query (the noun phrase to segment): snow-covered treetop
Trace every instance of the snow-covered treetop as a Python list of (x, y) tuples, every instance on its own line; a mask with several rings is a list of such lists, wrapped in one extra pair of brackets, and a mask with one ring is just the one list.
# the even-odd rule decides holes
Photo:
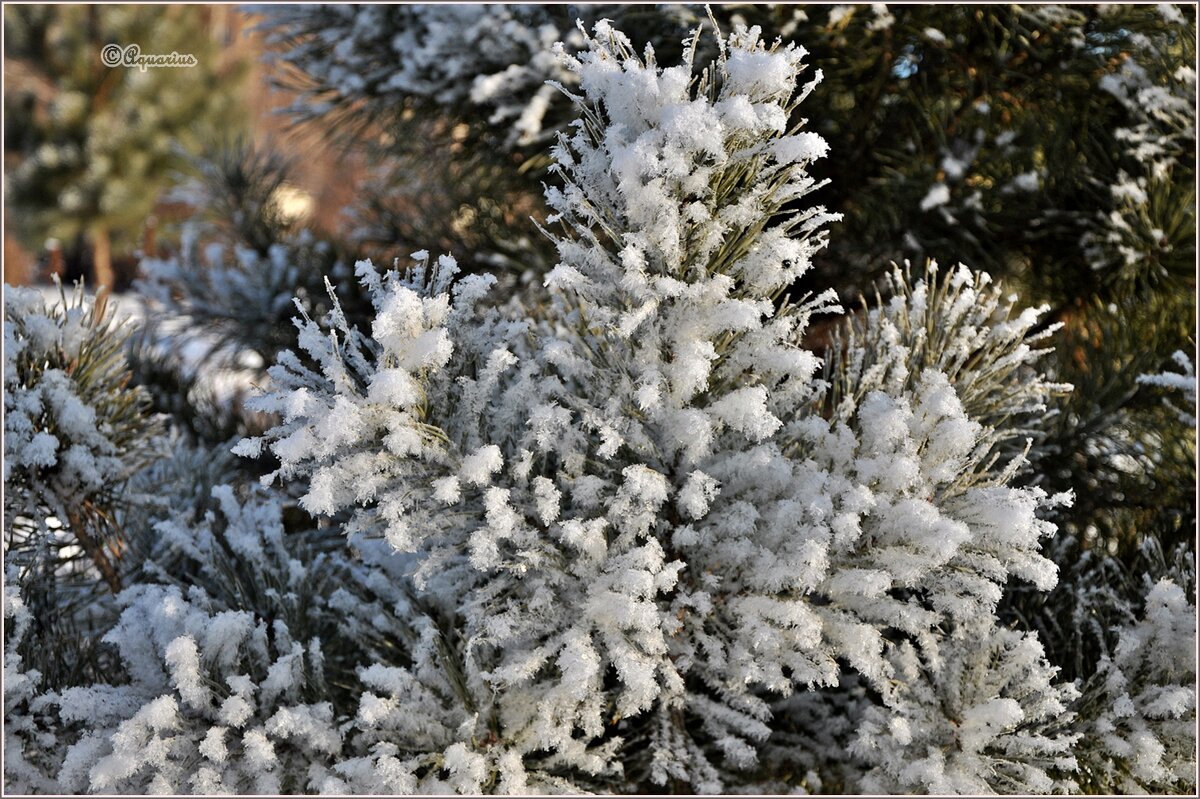
[[(990, 458), (1008, 415), (1039, 409), (1052, 389), (1031, 366), (1039, 353), (1024, 343), (1038, 313), (1007, 319), (1010, 308), (963, 270), (945, 286), (915, 284), (913, 313), (954, 320), (960, 338), (946, 358), (903, 357), (888, 379), (869, 378), (833, 419), (822, 418), (821, 358), (800, 345), (811, 314), (837, 310), (831, 294), (793, 303), (786, 289), (808, 269), (834, 215), (803, 200), (817, 185), (806, 168), (829, 151), (822, 138), (788, 121), (821, 75), (802, 85), (803, 48), (761, 42), (758, 30), (739, 27), (719, 41), (716, 61), (697, 70), (693, 39), (678, 66), (660, 67), (651, 49), (636, 54), (626, 36), (601, 21), (579, 55), (558, 54), (575, 81), (578, 119), (552, 150), (559, 185), (545, 190), (559, 263), (547, 277), (550, 300), (537, 308), (486, 306), (492, 277), (456, 278), (454, 259), (418, 253), (407, 276), (359, 263), (356, 271), (376, 311), (369, 332), (352, 326), (337, 306), (326, 320), (298, 320), (303, 356), (283, 352), (256, 407), (281, 415), (278, 427), (237, 447), (241, 454), (274, 453), (281, 468), (265, 479), (307, 479), (302, 505), (316, 515), (349, 511), (351, 535), (383, 538), (411, 559), (413, 585), (433, 597), (463, 597), (463, 682), (479, 714), (463, 744), (496, 739), (514, 758), (495, 760), (504, 781), (548, 750), (582, 774), (602, 774), (606, 752), (649, 724), (652, 744), (629, 761), (657, 784), (676, 777), (708, 791), (720, 787), (719, 768), (749, 766), (770, 714), (760, 694), (836, 683), (846, 662), (884, 694), (894, 690), (891, 634), (907, 637), (936, 665), (941, 636), (969, 617), (991, 613), (1009, 576), (1053, 586), (1055, 570), (1036, 550), (1052, 527), (1037, 516), (1050, 503), (1041, 491), (1008, 486), (1019, 464)], [(1005, 414), (976, 408), (977, 374), (963, 364), (978, 350), (1004, 357), (1003, 376), (1028, 368), (1032, 382)], [(911, 325), (896, 307), (874, 325)], [(688, 731), (688, 716), (706, 719), (703, 734)], [(967, 312), (980, 295), (990, 304), (976, 315)]]

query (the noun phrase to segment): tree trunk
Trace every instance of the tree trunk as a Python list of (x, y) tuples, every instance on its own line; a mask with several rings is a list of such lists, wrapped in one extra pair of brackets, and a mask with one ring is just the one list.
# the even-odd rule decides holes
[(146, 218), (142, 250), (143, 257), (152, 259), (157, 258), (157, 248), (156, 237), (158, 220), (156, 216), (151, 215)]
[(111, 244), (109, 232), (106, 227), (99, 227), (93, 233), (93, 275), (95, 283), (96, 293), (95, 303), (97, 315), (102, 314), (107, 298), (114, 284), (114, 276), (111, 257)]
[(52, 239), (47, 242), (48, 258), (47, 270), (49, 275), (55, 276), (61, 280), (63, 279), (65, 270), (65, 264), (63, 250), (61, 243), (57, 239)]

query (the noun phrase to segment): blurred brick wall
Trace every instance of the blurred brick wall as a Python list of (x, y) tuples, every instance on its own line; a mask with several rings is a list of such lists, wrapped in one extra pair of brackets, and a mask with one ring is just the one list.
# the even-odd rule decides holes
[(313, 198), (314, 208), (310, 221), (314, 227), (327, 232), (337, 231), (340, 213), (353, 198), (355, 188), (364, 174), (361, 160), (331, 143), (333, 137), (316, 125), (297, 127), (290, 124), (288, 117), (279, 112), (294, 101), (294, 94), (275, 85), (273, 67), (262, 60), (267, 49), (262, 34), (253, 30), (261, 21), (261, 17), (244, 13), (233, 6), (219, 6), (226, 15), (232, 36), (230, 48), (242, 48), (254, 61), (245, 83), (247, 107), (255, 110), (256, 118), (253, 123), (253, 134), (257, 143), (266, 143), (293, 159), (294, 169), (292, 183)]
[(19, 243), (6, 229), (4, 235), (3, 266), (3, 282), (15, 285), (26, 285), (35, 281), (37, 274), (34, 256)]

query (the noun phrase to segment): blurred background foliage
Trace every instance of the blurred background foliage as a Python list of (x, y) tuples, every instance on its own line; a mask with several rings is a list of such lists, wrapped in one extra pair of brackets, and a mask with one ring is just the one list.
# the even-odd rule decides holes
[[(87, 246), (95, 280), (113, 288), (112, 251), (127, 254), (185, 152), (245, 123), (245, 112), (235, 87), (244, 70), (244, 63), (222, 59), (219, 39), (194, 34), (207, 28), (213, 13), (204, 7), (86, 6), (19, 5), (5, 7), (5, 151), (7, 224), (26, 245), (39, 248), (48, 238), (66, 243), (76, 260)], [(143, 53), (191, 53), (199, 62), (193, 68), (145, 69), (105, 66), (100, 57), (101, 49), (111, 43), (140, 45)]]
[[(215, 339), (211, 357), (258, 375), (277, 349), (293, 344), (292, 296), (313, 316), (328, 310), (327, 279), (355, 317), (353, 262), (367, 256), (382, 264), (421, 249), (452, 252), (466, 270), (492, 270), (510, 290), (534, 298), (555, 257), (552, 244), (537, 232), (551, 144), (572, 117), (570, 101), (545, 81), (567, 79), (548, 49), (556, 41), (578, 48), (574, 27), (608, 17), (669, 64), (696, 25), (712, 23), (703, 6), (546, 5), (517, 7), (288, 6), (254, 9), (196, 6), (5, 6), (5, 280), (30, 282), (52, 271), (99, 280), (105, 236), (110, 240), (118, 288), (139, 277), (138, 289)], [(935, 260), (988, 271), (1054, 325), (1052, 377), (1076, 387), (1048, 416), (1028, 474), (1048, 492), (1074, 491), (1075, 502), (1055, 519), (1065, 533), (1050, 548), (1062, 571), (1061, 587), (1049, 595), (1013, 591), (1005, 603), (1010, 619), (1038, 629), (1068, 676), (1085, 676), (1110, 644), (1104, 632), (1142, 590), (1132, 575), (1176, 573), (1195, 558), (1195, 434), (1138, 375), (1171, 370), (1174, 352), (1195, 353), (1195, 7), (1188, 5), (732, 5), (712, 6), (711, 21), (725, 29), (740, 21), (804, 46), (824, 80), (801, 107), (808, 126), (828, 139), (832, 154), (812, 166), (814, 176), (829, 183), (808, 198), (844, 215), (798, 292), (835, 287), (851, 309), (894, 262)], [(153, 346), (144, 335), (130, 346), (133, 376), (188, 435), (214, 446), (259, 424), (211, 395), (175, 350)], [(106, 42), (140, 43), (144, 52), (193, 52), (198, 68), (140, 71), (103, 67), (98, 52)], [(830, 323), (812, 327), (812, 347), (832, 341)]]

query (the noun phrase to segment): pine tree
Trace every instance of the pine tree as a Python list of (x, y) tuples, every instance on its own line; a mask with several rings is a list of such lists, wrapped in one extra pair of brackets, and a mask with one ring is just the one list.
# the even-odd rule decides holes
[[(1030, 456), (1048, 493), (1075, 491), (1075, 504), (1055, 510), (1054, 519), (1073, 539), (1051, 549), (1061, 569), (1083, 581), (1043, 596), (1015, 589), (1004, 603), (1009, 619), (1039, 617), (1050, 651), (1080, 657), (1076, 640), (1053, 620), (1069, 597), (1094, 593), (1073, 561), (1093, 548), (1098, 569), (1115, 554), (1110, 572), (1136, 576), (1144, 543), (1169, 551), (1194, 539), (1195, 433), (1176, 424), (1153, 390), (1136, 378), (1170, 369), (1177, 351), (1195, 359), (1195, 11), (1189, 5), (968, 5), (959, 7), (875, 4), (830, 6), (732, 5), (712, 8), (722, 25), (737, 19), (807, 46), (827, 78), (803, 109), (810, 128), (834, 144), (841, 156), (813, 163), (817, 201), (843, 216), (835, 236), (792, 289), (799, 293), (834, 288), (850, 306), (873, 281), (886, 280), (894, 262), (956, 259), (999, 278), (1028, 305), (1048, 305), (1042, 328), (1060, 324), (1049, 369), (1055, 381), (1075, 388), (1051, 409)], [(464, 152), (502, 153), (521, 164), (526, 187), (514, 176), (505, 193), (534, 192), (550, 162), (530, 154), (527, 143), (551, 137), (571, 121), (567, 96), (544, 94), (541, 80), (552, 79), (574, 90), (576, 77), (541, 56), (533, 42), (552, 28), (568, 53), (585, 46), (573, 24), (609, 17), (671, 59), (685, 29), (705, 17), (701, 7), (580, 6), (565, 14), (547, 7), (358, 10), (305, 7), (269, 13), (266, 25), (291, 46), (281, 57), (298, 70), (309, 100), (296, 108), (307, 119), (322, 118), (331, 110), (387, 130), (409, 119), (435, 119), (463, 129)], [(539, 250), (526, 256), (519, 269), (557, 263)], [(810, 343), (820, 348), (830, 331), (819, 319), (810, 329)], [(455, 251), (468, 270), (484, 257)], [(1136, 589), (1121, 601), (1137, 608), (1142, 593)], [(488, 194), (493, 181), (476, 183), (477, 195)], [(391, 149), (403, 150), (409, 138), (397, 136)]]
[[(33, 293), (6, 294), (6, 464), (24, 487), (10, 514), (50, 541), (50, 515), (85, 476), (72, 434), (120, 481), (101, 482), (122, 532), (120, 592), (94, 591), (86, 614), (51, 597), (47, 581), (27, 579), (31, 550), (6, 539), (6, 788), (42, 792), (935, 792), (996, 793), (1195, 791), (1194, 359), (1176, 342), (1190, 318), (1171, 317), (1187, 284), (1171, 258), (1129, 244), (1160, 210), (1177, 214), (1189, 122), (1176, 100), (1193, 75), (1105, 62), (1076, 87), (1121, 124), (1106, 134), (1122, 146), (1118, 172), (1090, 171), (1073, 238), (1058, 243), (1102, 278), (1080, 288), (1044, 276), (1017, 234), (997, 243), (995, 274), (925, 259), (883, 269), (874, 260), (955, 246), (973, 260), (992, 221), (1055, 218), (1056, 195), (972, 183), (983, 150), (953, 179), (949, 155), (917, 146), (892, 189), (905, 225), (895, 238), (859, 236), (865, 226), (900, 224), (878, 207), (867, 215), (835, 197), (822, 176), (874, 169), (864, 154), (848, 165), (829, 126), (882, 137), (876, 112), (936, 120), (928, 108), (882, 102), (859, 119), (824, 110), (845, 90), (851, 62), (868, 63), (881, 98), (898, 95), (922, 72), (896, 73), (895, 47), (962, 47), (977, 34), (1013, 62), (987, 68), (1020, 85), (1020, 67), (1036, 56), (1049, 64), (1063, 52), (1042, 37), (1075, 41), (1064, 85), (1106, 48), (1137, 50), (1137, 66), (1185, 49), (1174, 9), (719, 8), (705, 26), (673, 45), (640, 47), (610, 21), (569, 33), (549, 58), (558, 9), (288, 9), (275, 20), (301, 27), (294, 54), (318, 73), (322, 107), (368, 128), (403, 97), (407, 114), (463, 148), (446, 175), (501, 169), (507, 154), (544, 142), (547, 153), (510, 180), (500, 174), (495, 191), (523, 193), (531, 176), (545, 179), (544, 245), (521, 260), (520, 233), (429, 231), (429, 239), (480, 248), (462, 263), (420, 249), (391, 270), (348, 255), (378, 235), (418, 236), (402, 203), (387, 205), (386, 182), (413, 168), (404, 151), (366, 199), (354, 243), (320, 241), (281, 222), (268, 202), (284, 166), (270, 155), (238, 147), (200, 166), (213, 212), (172, 259), (147, 264), (146, 292), (232, 353), (254, 349), (268, 364), (250, 409), (267, 421), (262, 429), (206, 423), (229, 415), (192, 388), (183, 403), (158, 391), (113, 395), (127, 368), (118, 339), (82, 309), (37, 308)], [(866, 45), (822, 74), (802, 47), (765, 38), (736, 15), (822, 44), (858, 36)], [(171, 411), (170, 456), (147, 462), (132, 431), (154, 434), (147, 404)], [(64, 674), (41, 654), (68, 639), (97, 653), (94, 666)], [(674, 30), (694, 9), (615, 11), (657, 20), (647, 31)], [(1124, 502), (1123, 491), (1162, 486), (1155, 508)], [(454, 133), (466, 101), (496, 109)], [(96, 559), (71, 573), (80, 584), (105, 585)], [(990, 206), (957, 205), (963, 190), (991, 194)], [(373, 47), (398, 47), (411, 61), (375, 60)], [(524, 265), (537, 281), (485, 271)], [(93, 368), (69, 365), (71, 353), (98, 353)], [(936, 59), (917, 48), (902, 63), (927, 66)], [(404, 19), (412, 35), (393, 41), (388, 25)], [(133, 360), (141, 379), (153, 379), (151, 358)], [(928, 157), (950, 165), (930, 183)]]

